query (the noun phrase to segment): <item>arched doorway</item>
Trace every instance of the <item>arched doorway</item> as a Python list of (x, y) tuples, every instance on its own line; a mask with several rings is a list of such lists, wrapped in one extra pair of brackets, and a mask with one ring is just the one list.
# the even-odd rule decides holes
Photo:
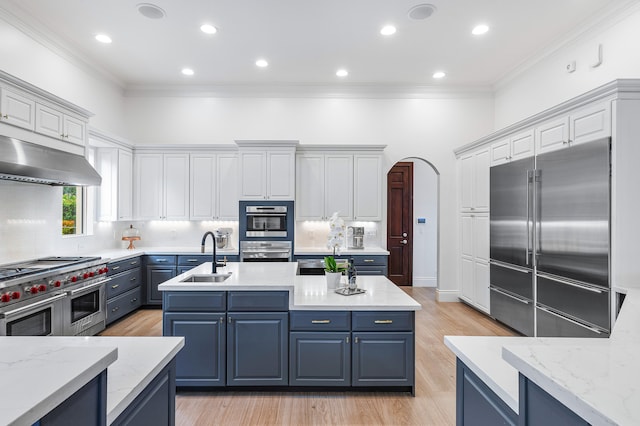
[[(389, 278), (399, 285), (412, 285), (418, 287), (438, 287), (439, 191), (439, 173), (435, 167), (426, 160), (416, 157), (407, 157), (394, 165), (387, 174), (387, 249), (390, 253), (389, 260)], [(411, 177), (403, 176), (408, 173)]]

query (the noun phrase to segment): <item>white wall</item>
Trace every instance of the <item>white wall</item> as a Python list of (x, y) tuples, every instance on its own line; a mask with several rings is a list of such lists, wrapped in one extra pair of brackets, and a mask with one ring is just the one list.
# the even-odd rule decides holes
[[(578, 40), (558, 50), (506, 83), (499, 84), (495, 94), (495, 129), (499, 129), (616, 79), (621, 78), (640, 78), (640, 54), (638, 54), (640, 35), (640, 6), (635, 5), (619, 22), (612, 22), (590, 30)], [(590, 65), (596, 62), (599, 43), (603, 45), (603, 64), (595, 68)], [(576, 71), (568, 74), (565, 69), (567, 63), (576, 60)]]

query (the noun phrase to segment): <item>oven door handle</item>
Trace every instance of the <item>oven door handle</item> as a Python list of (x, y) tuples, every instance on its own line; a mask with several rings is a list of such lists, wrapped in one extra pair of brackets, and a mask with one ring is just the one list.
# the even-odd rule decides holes
[(110, 278), (108, 279), (102, 280), (98, 282), (89, 285), (85, 287), (80, 288), (70, 291), (68, 295), (73, 296), (79, 293), (85, 292), (89, 290), (92, 290), (101, 286), (105, 284), (111, 280)]
[(36, 309), (49, 304), (53, 302), (67, 297), (67, 295), (63, 293), (29, 305), (0, 314), (0, 317), (4, 317), (4, 318), (8, 319), (13, 316)]

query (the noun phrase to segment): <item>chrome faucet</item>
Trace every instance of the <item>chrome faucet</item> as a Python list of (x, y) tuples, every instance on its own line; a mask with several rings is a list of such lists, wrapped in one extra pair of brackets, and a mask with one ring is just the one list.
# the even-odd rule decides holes
[(218, 273), (217, 272), (217, 266), (226, 266), (226, 256), (225, 258), (225, 262), (222, 264), (218, 264), (216, 260), (216, 247), (215, 236), (213, 232), (209, 231), (208, 231), (203, 235), (201, 243), (201, 253), (205, 253), (205, 245), (206, 239), (208, 235), (211, 235), (213, 244), (212, 259), (212, 274)]

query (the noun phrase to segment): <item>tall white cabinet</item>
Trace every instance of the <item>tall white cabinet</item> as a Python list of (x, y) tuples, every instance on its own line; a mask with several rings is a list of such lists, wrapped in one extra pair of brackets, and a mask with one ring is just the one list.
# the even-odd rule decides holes
[(194, 220), (238, 220), (238, 154), (234, 152), (222, 152), (218, 153), (207, 152), (203, 153), (190, 153), (190, 198), (189, 219)]
[(133, 156), (131, 151), (123, 148), (98, 148), (96, 151), (96, 169), (102, 178), (102, 183), (98, 190), (97, 214), (98, 220), (103, 221), (133, 220)]
[(189, 154), (179, 153), (136, 153), (134, 163), (134, 217), (138, 220), (189, 220)]

